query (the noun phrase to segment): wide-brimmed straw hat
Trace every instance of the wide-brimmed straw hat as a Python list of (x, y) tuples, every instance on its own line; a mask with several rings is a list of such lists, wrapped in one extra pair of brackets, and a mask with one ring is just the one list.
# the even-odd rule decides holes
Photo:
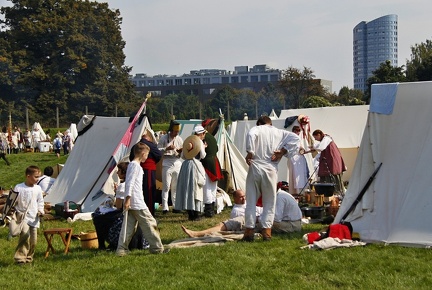
[(197, 136), (195, 135), (191, 135), (184, 140), (183, 145), (183, 152), (182, 150), (185, 159), (192, 159), (200, 152), (202, 144), (203, 144), (201, 139)]

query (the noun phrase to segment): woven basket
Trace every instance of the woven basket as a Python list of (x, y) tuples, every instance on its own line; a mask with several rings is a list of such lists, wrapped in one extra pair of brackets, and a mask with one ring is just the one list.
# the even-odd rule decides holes
[(86, 233), (81, 233), (79, 236), (79, 238), (81, 242), (81, 247), (84, 249), (93, 249), (98, 248), (98, 242), (97, 235), (96, 231), (90, 231)]

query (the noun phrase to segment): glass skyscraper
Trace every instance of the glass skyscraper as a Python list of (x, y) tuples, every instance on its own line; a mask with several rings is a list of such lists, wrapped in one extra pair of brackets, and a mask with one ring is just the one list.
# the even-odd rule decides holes
[(393, 66), (398, 66), (398, 19), (397, 15), (391, 14), (376, 19), (369, 22), (363, 21), (354, 27), (353, 32), (353, 69), (354, 89), (358, 89), (364, 91), (367, 89), (367, 79), (372, 76), (372, 72), (378, 68), (380, 64), (388, 60), (390, 61)]

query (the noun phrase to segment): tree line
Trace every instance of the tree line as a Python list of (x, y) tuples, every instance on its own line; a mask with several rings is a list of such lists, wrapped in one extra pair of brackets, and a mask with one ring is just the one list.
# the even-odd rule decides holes
[[(131, 116), (143, 100), (143, 96), (136, 93), (129, 79), (131, 68), (125, 65), (124, 42), (122, 38), (120, 26), (122, 22), (120, 11), (110, 9), (107, 3), (75, 0), (9, 0), (13, 6), (1, 8), (0, 32), (0, 121), (2, 125), (6, 123), (9, 112), (12, 113), (14, 123), (24, 125), (27, 111), (30, 120), (42, 122), (44, 126), (53, 127), (56, 123), (56, 115), (58, 110), (61, 126), (68, 126), (70, 122), (77, 122), (84, 113), (108, 116)], [(219, 108), (228, 120), (236, 120), (243, 119), (245, 112), (251, 119), (271, 112), (273, 108), (278, 115), (282, 109), (366, 104), (370, 97), (370, 89), (364, 93), (344, 86), (338, 93), (328, 92), (315, 78), (314, 71), (307, 67), (299, 68), (289, 67), (282, 72), (280, 81), (276, 84), (269, 83), (265, 88), (258, 92), (246, 89), (235, 89), (229, 86), (219, 89), (210, 100), (200, 100), (198, 96), (182, 93), (169, 95), (162, 98), (151, 98), (148, 104), (147, 111), (153, 123), (167, 123), (171, 118), (184, 119), (219, 117)], [(394, 67), (388, 62), (383, 63), (368, 81), (369, 85), (383, 82), (432, 80), (432, 43), (428, 39), (425, 43), (417, 44), (412, 47), (412, 55), (406, 66)]]

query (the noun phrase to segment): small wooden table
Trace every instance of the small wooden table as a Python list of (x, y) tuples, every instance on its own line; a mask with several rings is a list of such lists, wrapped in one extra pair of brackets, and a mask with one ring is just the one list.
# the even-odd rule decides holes
[(72, 228), (54, 228), (52, 229), (44, 230), (44, 235), (46, 239), (48, 244), (47, 249), (45, 253), (45, 257), (46, 259), (49, 255), (50, 249), (54, 255), (55, 251), (52, 245), (52, 241), (55, 234), (61, 235), (60, 236), (65, 246), (64, 254), (67, 254), (69, 250), (71, 238), (72, 236)]

